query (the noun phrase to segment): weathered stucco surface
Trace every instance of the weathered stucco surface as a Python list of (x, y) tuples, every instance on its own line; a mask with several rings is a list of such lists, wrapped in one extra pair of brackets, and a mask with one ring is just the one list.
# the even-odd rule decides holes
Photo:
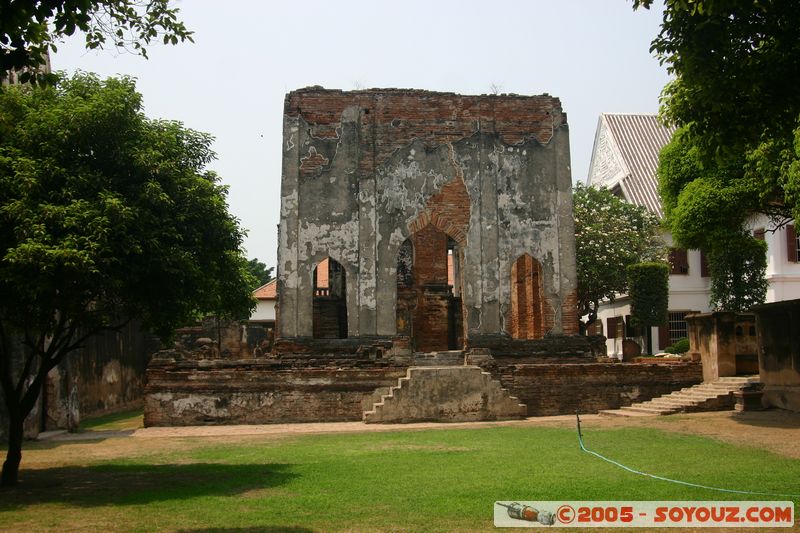
[(768, 407), (775, 407), (800, 412), (800, 329), (786, 325), (796, 325), (800, 320), (800, 299), (755, 306), (753, 310), (756, 316), (756, 324), (758, 339), (759, 377), (764, 386), (763, 404)]
[(472, 96), (397, 89), (344, 92), (313, 87), (288, 93), (285, 101), (281, 216), (278, 258), (278, 338), (299, 339), (312, 337), (313, 268), (328, 256), (344, 267), (346, 278), (347, 337), (375, 338), (396, 336), (397, 272), (398, 249), (410, 235), (431, 223), (459, 244), (461, 294), (466, 345), (484, 335), (508, 335), (512, 263), (526, 253), (542, 265), (541, 289), (549, 335), (576, 335), (575, 294), (576, 285), (568, 127), (559, 99), (549, 96)]
[(393, 387), (368, 411), (364, 411), (363, 420), (367, 423), (397, 423), (427, 421), (438, 421), (455, 422), (516, 419), (525, 417), (528, 408), (515, 399), (488, 373), (476, 366), (450, 366), (446, 367), (410, 367), (405, 377), (400, 379), (397, 385)]

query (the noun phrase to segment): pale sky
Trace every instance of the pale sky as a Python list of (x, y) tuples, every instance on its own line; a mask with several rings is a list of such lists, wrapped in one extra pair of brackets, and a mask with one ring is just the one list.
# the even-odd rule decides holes
[(214, 135), (218, 160), (210, 165), (230, 187), (229, 208), (249, 233), (245, 245), (249, 256), (275, 266), (279, 215), (283, 99), (288, 91), (317, 84), (329, 89), (410, 88), (467, 94), (499, 92), (530, 95), (547, 93), (560, 98), (569, 122), (573, 181), (585, 181), (600, 112), (655, 113), (658, 109), (658, 97), (669, 76), (649, 52), (649, 44), (659, 30), (661, 7), (634, 12), (628, 0), (458, 0), (397, 1), (315, 0), (276, 2), (261, 0), (187, 0), (178, 3), (181, 18), (194, 33), (195, 42), (175, 46), (151, 45), (148, 59), (109, 51), (85, 52), (82, 35), (67, 38), (51, 58), (54, 70), (86, 70), (105, 76), (123, 74), (135, 77), (149, 117), (182, 121), (187, 127)]

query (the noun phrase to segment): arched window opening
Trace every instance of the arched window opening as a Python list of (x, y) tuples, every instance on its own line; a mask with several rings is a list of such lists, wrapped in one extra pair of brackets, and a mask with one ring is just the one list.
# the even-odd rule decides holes
[(463, 309), (461, 297), (461, 253), (456, 242), (444, 232), (431, 224), (412, 234), (400, 247), (397, 256), (397, 293), (396, 314), (397, 336), (407, 337), (413, 350), (424, 352), (463, 349)]
[(538, 339), (544, 337), (544, 324), (541, 283), (542, 283), (541, 267), (540, 263), (528, 254), (524, 254), (517, 259), (512, 266), (511, 273), (511, 309), (509, 317), (509, 332), (514, 339)]
[(347, 338), (346, 276), (344, 268), (337, 262), (330, 258), (325, 258), (314, 268), (313, 275), (313, 337), (323, 339)]

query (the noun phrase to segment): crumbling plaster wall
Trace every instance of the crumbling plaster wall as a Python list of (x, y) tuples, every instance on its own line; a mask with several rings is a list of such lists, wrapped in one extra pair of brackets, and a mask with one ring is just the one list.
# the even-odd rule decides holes
[(279, 338), (310, 337), (312, 330), (312, 278), (314, 266), (328, 255), (345, 267), (347, 278), (348, 335), (352, 337), (379, 337), (395, 335), (396, 265), (398, 248), (415, 229), (432, 222), (463, 246), (462, 280), (467, 337), (508, 332), (504, 321), (510, 305), (511, 264), (526, 252), (542, 264), (544, 296), (551, 314), (552, 334), (577, 334), (577, 317), (574, 311), (576, 280), (567, 122), (557, 98), (547, 96), (472, 96), (392, 89), (345, 92), (311, 88), (288, 93), (285, 103), (281, 217), (278, 258)]

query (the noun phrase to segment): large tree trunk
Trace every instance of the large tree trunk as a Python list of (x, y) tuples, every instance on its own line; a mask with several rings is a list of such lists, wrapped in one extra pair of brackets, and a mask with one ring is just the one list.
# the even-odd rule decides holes
[(9, 413), (9, 439), (7, 456), (2, 468), (2, 477), (0, 481), (0, 486), (6, 487), (18, 484), (18, 474), (22, 453), (21, 455), (24, 427), (24, 415), (18, 413)]

